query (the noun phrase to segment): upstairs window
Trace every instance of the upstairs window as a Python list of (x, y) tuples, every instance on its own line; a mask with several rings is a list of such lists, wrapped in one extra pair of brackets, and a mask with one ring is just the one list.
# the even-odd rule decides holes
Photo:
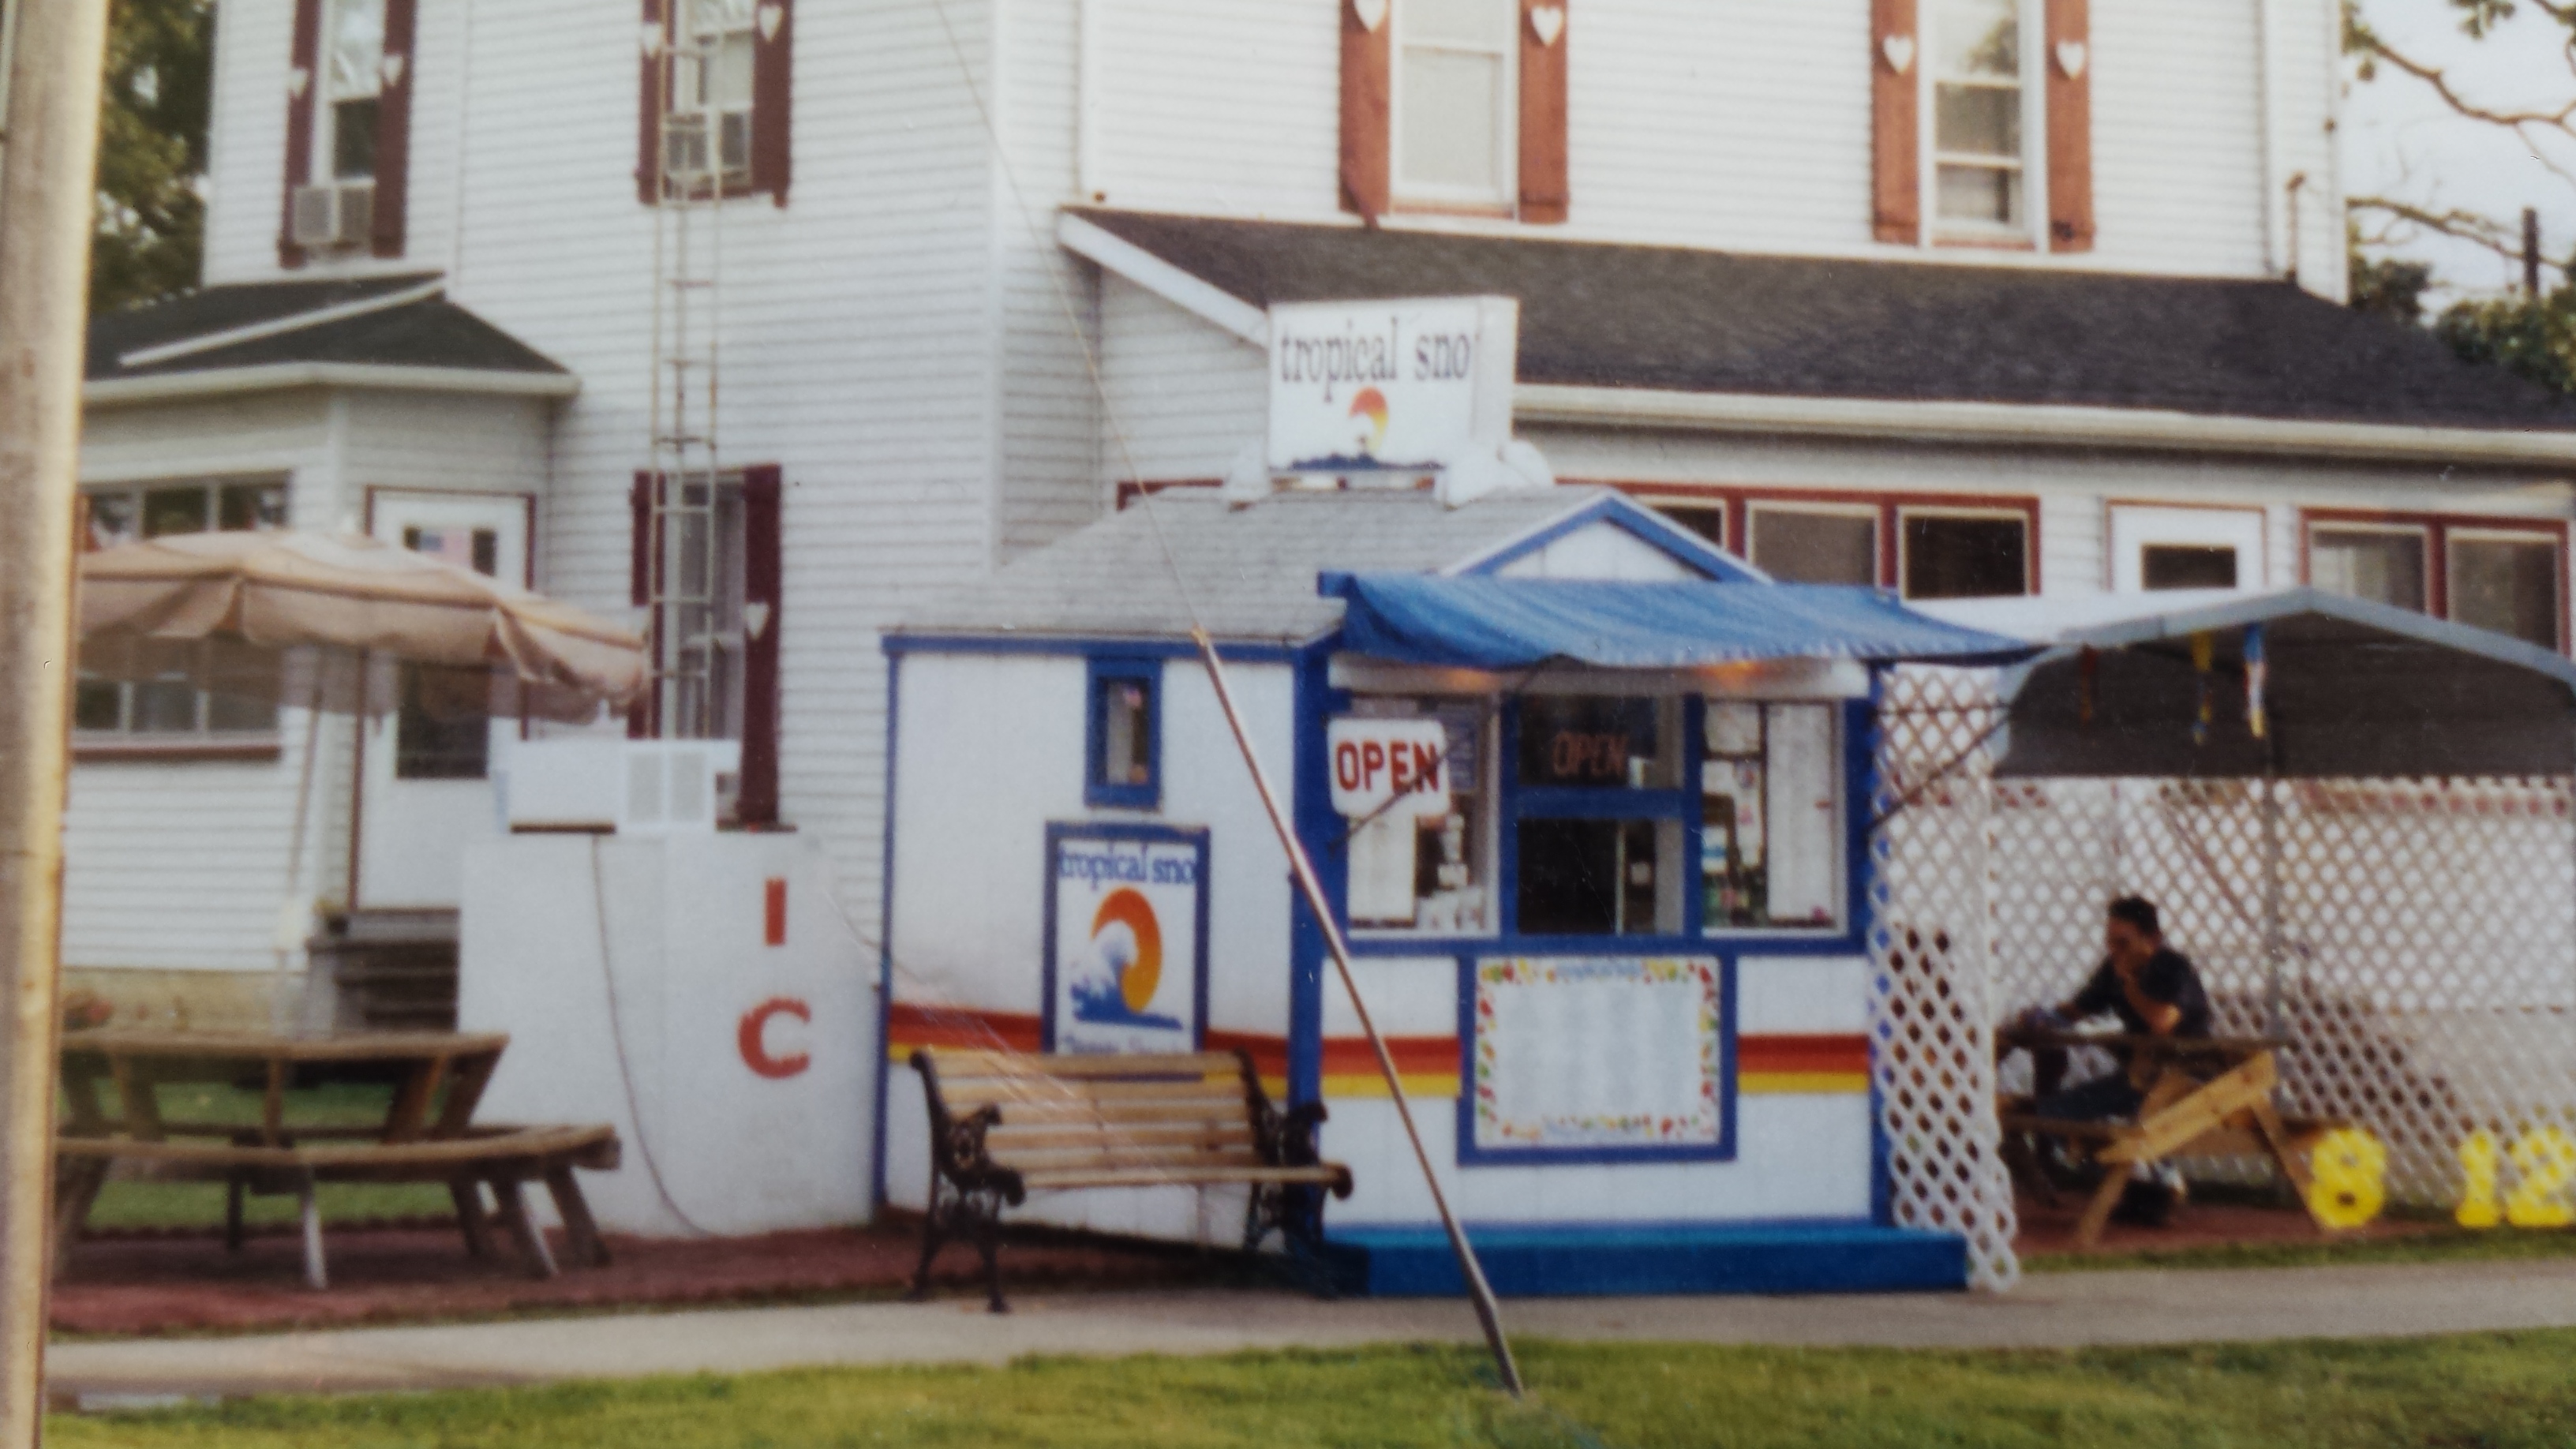
[(281, 264), (299, 267), (314, 256), (364, 251), (379, 257), (400, 257), (405, 247), (411, 99), (415, 82), (411, 58), (418, 0), (296, 0), (285, 161), (286, 198), (279, 247)]
[(1498, 215), (1536, 224), (1560, 224), (1568, 218), (1568, 10), (1562, 0), (1338, 0), (1341, 16), (1341, 186), (1344, 208), (1370, 219), (1396, 208)]
[(2330, 592), (2418, 612), (2429, 609), (2426, 530), (2420, 527), (2318, 526), (2310, 530), (2308, 561), (2311, 585)]
[(1086, 748), (1086, 804), (1097, 807), (1151, 810), (1159, 805), (1160, 688), (1162, 671), (1159, 659), (1093, 659), (1088, 672)]
[(1504, 207), (1511, 202), (1516, 105), (1514, 37), (1520, 10), (1518, 0), (1403, 0), (1393, 8), (1397, 53), (1394, 96), (1395, 186), (1399, 200)]
[(750, 182), (756, 22), (754, 0), (687, 0), (673, 58), (671, 110), (667, 122), (664, 164), (675, 183), (701, 182), (711, 174), (726, 188), (746, 188)]
[(376, 179), (386, 50), (386, 0), (331, 0), (319, 122), (327, 131), (327, 142), (318, 148), (316, 181), (370, 181)]
[(1933, 185), (1937, 229), (1945, 231), (2019, 233), (2025, 230), (2024, 54), (2020, 0), (1933, 0), (1926, 6), (1930, 43)]
[[(274, 744), (279, 709), (273, 700), (204, 691), (195, 687), (184, 672), (138, 683), (85, 677), (77, 682), (74, 705), (75, 742), (83, 747)], [(287, 526), (285, 484), (267, 481), (186, 481), (84, 491), (89, 507), (89, 547), (104, 548), (136, 540), (191, 533), (275, 529)]]
[(2087, 252), (2095, 242), (2091, 131), (2089, 0), (1872, 0), (1870, 47), (1873, 164), (1870, 203), (1872, 235), (1885, 242), (1914, 246), (1943, 242)]
[(766, 194), (785, 206), (789, 182), (795, 8), (792, 0), (643, 0), (637, 187), (639, 201), (649, 206), (677, 198)]

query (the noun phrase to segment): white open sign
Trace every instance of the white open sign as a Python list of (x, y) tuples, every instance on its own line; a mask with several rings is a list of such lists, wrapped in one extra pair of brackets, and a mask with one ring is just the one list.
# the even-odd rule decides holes
[(1329, 721), (1327, 735), (1332, 805), (1338, 814), (1355, 820), (1383, 814), (1391, 818), (1440, 817), (1450, 812), (1448, 738), (1445, 726), (1436, 718), (1343, 718)]

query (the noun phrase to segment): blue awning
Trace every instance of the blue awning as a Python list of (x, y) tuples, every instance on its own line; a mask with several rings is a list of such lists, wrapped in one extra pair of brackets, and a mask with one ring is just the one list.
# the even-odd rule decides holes
[(1384, 574), (1324, 576), (1323, 591), (1346, 600), (1342, 648), (1390, 662), (1458, 668), (1519, 669), (1558, 660), (1609, 669), (1670, 669), (1797, 659), (1984, 664), (2021, 660), (2037, 651), (2032, 644), (1945, 623), (1910, 610), (1888, 593), (1872, 588), (1695, 581), (1645, 582)]

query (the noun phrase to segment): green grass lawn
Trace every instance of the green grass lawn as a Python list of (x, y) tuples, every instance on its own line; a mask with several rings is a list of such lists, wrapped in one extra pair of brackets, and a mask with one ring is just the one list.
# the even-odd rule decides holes
[(1308, 1446), (1813, 1446), (2105, 1446), (2110, 1449), (2180, 1446), (2557, 1449), (2576, 1442), (2576, 1332), (2552, 1332), (2395, 1341), (2040, 1353), (1955, 1353), (1524, 1343), (1520, 1356), (1533, 1393), (1527, 1407), (1502, 1400), (1480, 1353), (1449, 1347), (1110, 1361), (1030, 1360), (1005, 1368), (847, 1370), (350, 1399), (254, 1401), (218, 1407), (52, 1420), (56, 1446), (215, 1449), (654, 1446), (658, 1449), (789, 1449), (793, 1446)]
[[(88, 1220), (92, 1229), (219, 1227), (223, 1221), (225, 1188), (219, 1183), (120, 1180), (107, 1183)], [(450, 1213), (453, 1209), (445, 1187), (435, 1184), (323, 1184), (317, 1194), (326, 1223)], [(284, 1120), (292, 1127), (373, 1125), (382, 1121), (390, 1107), (391, 1085), (338, 1084), (288, 1092)], [(261, 1122), (262, 1093), (222, 1084), (164, 1084), (154, 1089), (163, 1119), (251, 1127)], [(255, 1225), (292, 1223), (298, 1206), (292, 1197), (253, 1197), (246, 1199), (245, 1220)]]

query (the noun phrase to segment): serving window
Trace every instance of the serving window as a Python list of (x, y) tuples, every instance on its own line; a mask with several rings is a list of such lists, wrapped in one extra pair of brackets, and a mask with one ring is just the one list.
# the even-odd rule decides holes
[(1515, 927), (1523, 935), (1590, 937), (1681, 934), (1686, 931), (1683, 864), (1686, 819), (1684, 711), (1680, 700), (1572, 695), (1526, 697), (1519, 701), (1514, 756)]
[(1397, 802), (1365, 818), (1345, 822), (1348, 857), (1348, 916), (1354, 928), (1376, 932), (1412, 932), (1429, 935), (1490, 934), (1496, 925), (1492, 886), (1496, 845), (1489, 740), (1494, 728), (1494, 708), (1489, 702), (1365, 696), (1355, 700), (1350, 713), (1357, 718), (1437, 721), (1449, 801), (1445, 814), (1416, 813)]
[(1834, 929), (1840, 927), (1842, 814), (1836, 711), (1830, 704), (1775, 704), (1712, 700), (1707, 703), (1703, 729), (1707, 757), (1702, 767), (1701, 848), (1703, 920), (1708, 931), (1752, 929)]

